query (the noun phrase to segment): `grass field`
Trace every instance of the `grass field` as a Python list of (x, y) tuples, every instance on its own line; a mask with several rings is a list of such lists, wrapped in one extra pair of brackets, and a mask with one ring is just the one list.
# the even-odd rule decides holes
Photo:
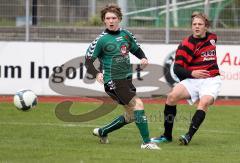
[[(158, 151), (142, 150), (140, 148), (141, 140), (137, 129), (133, 123), (109, 135), (110, 144), (99, 144), (98, 139), (92, 135), (92, 129), (96, 127), (101, 126), (110, 121), (122, 112), (122, 108), (120, 107), (103, 117), (87, 122), (82, 123), (64, 122), (56, 118), (54, 110), (57, 103), (39, 103), (35, 109), (27, 112), (18, 111), (11, 103), (0, 103), (0, 163), (20, 162), (24, 163), (33, 162), (42, 162), (46, 163), (50, 162), (89, 163), (103, 163), (110, 162), (119, 163), (125, 162), (136, 163), (173, 162), (184, 163), (188, 162), (205, 163), (225, 163), (227, 162), (240, 163), (240, 109), (236, 106), (212, 106), (207, 115), (205, 121), (189, 146), (179, 146), (177, 140), (180, 135), (186, 132), (191, 118), (195, 110), (191, 107), (187, 105), (179, 105), (178, 112), (174, 129), (174, 142), (167, 144), (160, 144), (162, 150)], [(155, 104), (146, 104), (145, 106), (149, 121), (150, 132), (151, 136), (158, 136), (163, 130), (163, 105)], [(95, 108), (100, 104), (94, 103), (74, 103), (71, 112), (77, 115)]]

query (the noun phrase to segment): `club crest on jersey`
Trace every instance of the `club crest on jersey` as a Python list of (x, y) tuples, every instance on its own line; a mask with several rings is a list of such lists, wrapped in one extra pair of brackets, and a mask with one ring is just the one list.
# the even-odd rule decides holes
[(128, 47), (124, 44), (125, 45), (121, 45), (120, 49), (121, 55), (125, 56), (128, 55)]
[(215, 40), (211, 39), (210, 42), (213, 46), (216, 46)]

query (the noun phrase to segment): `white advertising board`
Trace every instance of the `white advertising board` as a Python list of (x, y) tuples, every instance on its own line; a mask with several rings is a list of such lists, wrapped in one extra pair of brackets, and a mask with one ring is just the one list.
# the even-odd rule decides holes
[[(86, 70), (83, 65), (85, 52), (89, 44), (87, 43), (57, 43), (35, 42), (0, 42), (0, 94), (14, 94), (17, 90), (24, 89), (31, 89), (39, 95), (70, 95), (93, 96), (98, 96), (105, 95), (103, 85), (100, 84), (93, 80), (85, 80)], [(142, 44), (141, 46), (149, 60), (149, 66), (142, 71), (135, 71), (139, 60), (135, 56), (131, 55), (134, 73), (133, 77), (138, 91), (142, 96), (161, 95), (165, 95), (171, 88), (168, 80), (166, 80), (164, 69), (166, 70), (166, 65), (171, 65), (175, 51), (178, 45), (152, 44)], [(223, 82), (220, 96), (240, 96), (240, 89), (239, 85), (240, 77), (240, 46), (218, 45), (217, 50), (218, 61), (222, 76)]]

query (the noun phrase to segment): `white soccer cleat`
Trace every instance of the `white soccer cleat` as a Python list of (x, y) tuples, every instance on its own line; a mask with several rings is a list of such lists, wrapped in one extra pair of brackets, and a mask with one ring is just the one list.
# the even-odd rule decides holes
[(161, 150), (161, 148), (156, 144), (152, 142), (148, 142), (150, 143), (144, 143), (141, 145), (141, 149), (145, 149), (156, 150)]
[(99, 137), (100, 141), (100, 143), (104, 144), (108, 144), (109, 142), (108, 137), (106, 136), (100, 136), (99, 131), (100, 128), (95, 128), (93, 131), (93, 135)]

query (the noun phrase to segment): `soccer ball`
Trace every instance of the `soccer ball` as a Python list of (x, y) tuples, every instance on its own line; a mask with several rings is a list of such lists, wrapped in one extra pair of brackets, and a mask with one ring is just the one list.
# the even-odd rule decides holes
[(37, 104), (37, 97), (35, 93), (31, 90), (28, 90), (27, 89), (23, 90), (17, 91), (15, 95), (14, 96), (14, 105), (15, 105), (17, 109), (24, 111), (26, 111), (36, 106)]

